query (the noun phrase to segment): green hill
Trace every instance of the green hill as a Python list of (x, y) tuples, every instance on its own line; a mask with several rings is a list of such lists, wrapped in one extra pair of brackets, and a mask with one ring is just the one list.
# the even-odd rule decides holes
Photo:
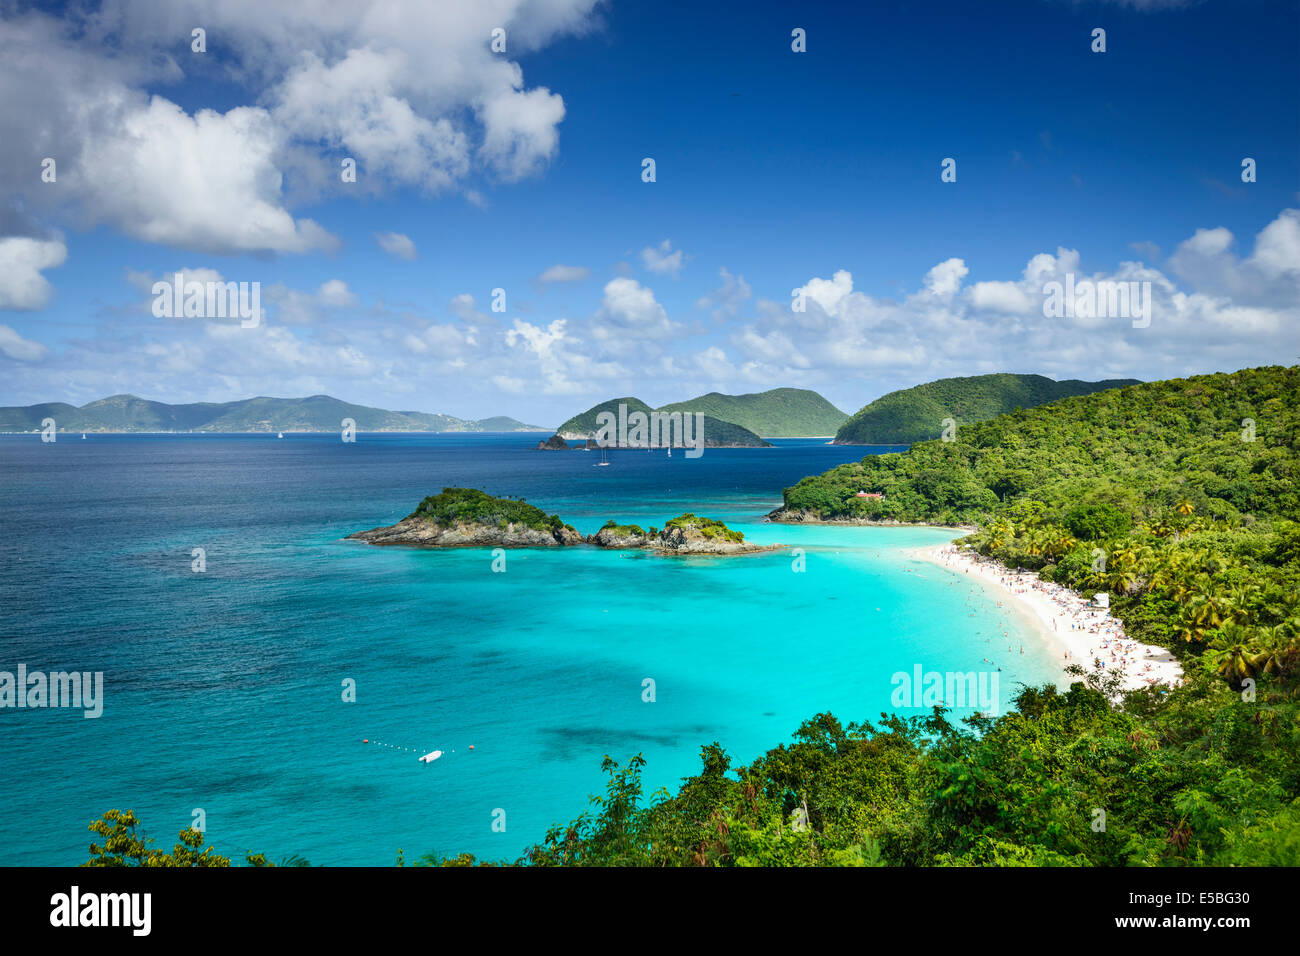
[(764, 437), (832, 436), (849, 417), (815, 391), (791, 388), (778, 388), (759, 393), (729, 395), (713, 392), (685, 401), (663, 406), (660, 411), (702, 412), (720, 420), (734, 423)]
[[(1163, 516), (1179, 502), (1188, 501), (1199, 516), (1238, 523), (1268, 516), (1300, 517), (1300, 411), (1300, 368), (1274, 367), (1135, 385), (1071, 398), (959, 428), (954, 440), (917, 443), (906, 453), (871, 456), (801, 481), (785, 492), (786, 509), (830, 517), (869, 517), (950, 524), (986, 521), (1017, 508), (1022, 498), (1036, 501), (1044, 519), (1061, 521), (1072, 507), (1103, 502), (1123, 513), (1131, 524)], [(1256, 441), (1242, 440), (1245, 419), (1255, 421)], [(884, 494), (884, 499), (857, 499), (859, 490)]]
[(1128, 379), (1087, 382), (1076, 380), (1057, 381), (1038, 375), (999, 373), (980, 376), (947, 378), (887, 394), (867, 405), (842, 424), (835, 437), (835, 444), (906, 444), (940, 437), (944, 429), (944, 419), (953, 418), (958, 426), (981, 421), (1022, 408), (1030, 408), (1066, 397), (1137, 384), (1137, 380)]
[(77, 407), (63, 402), (0, 408), (0, 432), (26, 432), (40, 430), (42, 419), (54, 418), (59, 430), (73, 432), (303, 432), (337, 432), (344, 418), (353, 418), (359, 431), (436, 431), (440, 432), (517, 431), (547, 431), (503, 416), (480, 420), (465, 420), (451, 416), (413, 412), (398, 412), (347, 403), (325, 395), (296, 399), (260, 397), (225, 403), (198, 403), (174, 405), (142, 399), (131, 395), (116, 395)]
[(612, 399), (594, 406), (586, 411), (569, 419), (557, 428), (556, 433), (567, 439), (584, 439), (595, 433), (598, 427), (597, 416), (604, 412), (608, 412), (617, 416), (619, 404), (626, 405), (628, 412), (640, 411), (648, 415), (653, 409), (643, 401), (634, 397), (623, 397)]
[[(557, 434), (566, 439), (585, 439), (594, 436), (598, 429), (597, 417), (603, 412), (609, 412), (617, 418), (620, 404), (626, 405), (628, 415), (637, 410), (648, 415), (656, 410), (634, 396), (611, 399), (595, 406), (563, 423), (557, 430)], [(705, 447), (770, 447), (770, 444), (753, 432), (739, 425), (706, 414), (704, 420)]]

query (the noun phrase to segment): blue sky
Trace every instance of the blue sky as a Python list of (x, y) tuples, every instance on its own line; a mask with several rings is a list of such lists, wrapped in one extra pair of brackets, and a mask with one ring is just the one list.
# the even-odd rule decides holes
[[(549, 425), (612, 395), (635, 394), (655, 405), (711, 390), (746, 392), (787, 385), (815, 388), (850, 413), (885, 391), (947, 376), (1012, 370), (1078, 378), (1154, 378), (1296, 360), (1300, 282), (1300, 115), (1297, 3), (1004, 2), (995, 4), (594, 3), (590, 0), (327, 4), (310, 18), (289, 2), (125, 1), (0, 9), (0, 173), (10, 192), (0, 222), (0, 404), (90, 400), (121, 391), (172, 402), (325, 392), (350, 401), (476, 417), (501, 414)], [(151, 284), (181, 268), (200, 279), (260, 282), (265, 313), (257, 329), (218, 319), (154, 317)], [(1152, 321), (1044, 318), (1042, 283), (1065, 275), (1151, 282)], [(358, 158), (358, 183), (338, 181), (343, 156)], [(42, 158), (57, 159), (58, 181), (40, 182)], [(506, 29), (506, 53), (490, 52), (490, 29)], [(956, 159), (957, 182), (940, 182), (940, 160)], [(192, 27), (207, 29), (207, 52), (190, 50)], [(1257, 181), (1241, 182), (1242, 158), (1256, 160)], [(655, 158), (656, 182), (641, 181), (642, 158)], [(806, 30), (807, 52), (791, 51), (793, 28)], [(792, 290), (804, 289), (808, 311), (791, 312)], [(1106, 29), (1106, 52), (1090, 50), (1096, 27)], [(505, 289), (506, 311), (490, 311), (494, 288)]]

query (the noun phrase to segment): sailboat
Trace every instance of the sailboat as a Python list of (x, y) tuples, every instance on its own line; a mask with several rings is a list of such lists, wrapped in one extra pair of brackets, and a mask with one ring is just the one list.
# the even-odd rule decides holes
[(84, 432), (81, 437), (83, 441), (84, 440), (86, 439), (86, 435)]
[(283, 439), (284, 437), (283, 433), (281, 431), (277, 436), (278, 438)]
[(667, 451), (667, 457), (672, 457), (672, 450), (671, 446), (670, 446)]
[(602, 447), (602, 460), (597, 463), (597, 467), (606, 467), (611, 464), (608, 458), (608, 453), (607, 449)]

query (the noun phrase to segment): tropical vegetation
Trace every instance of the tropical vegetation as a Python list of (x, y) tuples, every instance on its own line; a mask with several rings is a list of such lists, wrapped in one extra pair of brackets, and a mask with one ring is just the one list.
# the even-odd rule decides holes
[(867, 405), (842, 424), (834, 440), (839, 444), (908, 444), (941, 437), (950, 420), (957, 426), (978, 422), (1022, 408), (1028, 409), (1068, 396), (1079, 395), (1138, 383), (1132, 379), (1089, 382), (1070, 380), (1058, 382), (1040, 375), (999, 373), (970, 377), (947, 378), (888, 393)]

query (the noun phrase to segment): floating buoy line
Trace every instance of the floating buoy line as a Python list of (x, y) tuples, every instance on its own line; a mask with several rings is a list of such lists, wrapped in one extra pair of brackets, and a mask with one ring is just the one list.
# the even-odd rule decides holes
[[(436, 749), (431, 751), (422, 753), (420, 749), (414, 748), (363, 738), (362, 743), (404, 752), (419, 754), (417, 758), (422, 763), (429, 764), (443, 756), (445, 752)], [(467, 750), (472, 751), (476, 748), (470, 744)], [(454, 748), (450, 753), (455, 753)]]

